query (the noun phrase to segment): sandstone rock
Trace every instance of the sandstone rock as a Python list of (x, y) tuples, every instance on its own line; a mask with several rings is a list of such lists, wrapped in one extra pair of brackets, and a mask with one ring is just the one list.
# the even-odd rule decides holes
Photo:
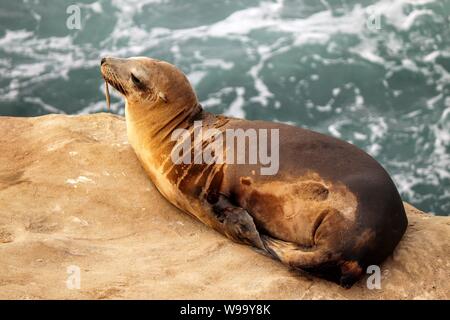
[[(249, 247), (234, 243), (170, 205), (157, 191), (144, 173), (127, 141), (124, 118), (106, 114), (71, 116), (51, 115), (34, 118), (0, 117), (0, 298), (61, 299), (65, 298), (100, 299), (116, 298), (161, 299), (364, 299), (449, 299), (450, 259), (450, 218), (432, 216), (407, 205), (409, 226), (405, 236), (392, 256), (381, 267), (382, 274), (381, 289), (368, 290), (365, 278), (350, 289), (343, 289), (335, 284), (291, 270), (277, 262), (254, 251)], [(81, 278), (80, 289), (68, 289), (67, 283), (69, 266), (79, 267)]]

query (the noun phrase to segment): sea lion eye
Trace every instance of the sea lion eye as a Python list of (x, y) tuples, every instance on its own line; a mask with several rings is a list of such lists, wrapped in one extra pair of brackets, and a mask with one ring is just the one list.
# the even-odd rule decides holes
[(132, 72), (131, 74), (131, 80), (132, 80), (134, 84), (139, 85), (141, 84), (141, 82)]

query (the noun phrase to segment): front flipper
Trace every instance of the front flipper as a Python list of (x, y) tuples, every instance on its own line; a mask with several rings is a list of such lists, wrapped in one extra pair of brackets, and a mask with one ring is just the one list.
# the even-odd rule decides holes
[(220, 224), (221, 232), (236, 242), (251, 245), (260, 249), (265, 250), (265, 248), (258, 231), (250, 214), (244, 209), (234, 205), (223, 195), (220, 194), (213, 197), (208, 197), (208, 203), (211, 205), (213, 213)]

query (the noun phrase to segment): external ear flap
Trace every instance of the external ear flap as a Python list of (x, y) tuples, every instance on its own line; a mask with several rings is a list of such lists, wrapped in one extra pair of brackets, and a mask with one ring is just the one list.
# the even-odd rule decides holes
[(159, 92), (158, 95), (158, 97), (166, 103), (168, 102), (166, 95), (162, 92)]

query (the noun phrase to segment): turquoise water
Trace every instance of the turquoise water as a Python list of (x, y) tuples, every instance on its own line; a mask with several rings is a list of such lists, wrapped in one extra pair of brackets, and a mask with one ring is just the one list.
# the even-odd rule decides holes
[[(450, 0), (397, 0), (361, 1), (301, 0), (267, 1), (252, 0), (224, 1), (147, 0), (79, 1), (81, 29), (68, 29), (65, 21), (71, 16), (66, 11), (73, 1), (15, 0), (0, 0), (0, 115), (33, 116), (51, 113), (83, 114), (106, 111), (102, 80), (99, 71), (99, 58), (108, 55), (125, 57), (143, 55), (166, 60), (177, 65), (186, 73), (196, 89), (202, 105), (209, 111), (251, 119), (266, 119), (298, 125), (347, 140), (361, 147), (382, 163), (392, 176), (404, 199), (423, 210), (442, 215), (450, 214)], [(124, 103), (117, 94), (112, 99), (112, 112), (123, 114)]]

